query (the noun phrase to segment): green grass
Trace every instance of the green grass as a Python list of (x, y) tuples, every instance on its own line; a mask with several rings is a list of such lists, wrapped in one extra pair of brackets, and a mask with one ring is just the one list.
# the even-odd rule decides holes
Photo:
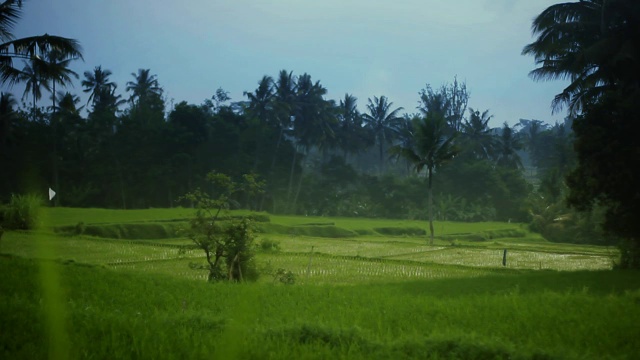
[(42, 208), (48, 220), (47, 226), (51, 227), (62, 226), (72, 226), (80, 222), (87, 224), (122, 223), (150, 221), (170, 220), (181, 219), (186, 219), (192, 214), (193, 210), (184, 208), (131, 210), (97, 209), (73, 208)]
[[(53, 262), (49, 266), (60, 274), (63, 301), (66, 311), (63, 326), (72, 346), (68, 349), (70, 358), (206, 358), (344, 358), (497, 358), (622, 359), (634, 356), (640, 343), (640, 329), (636, 326), (640, 315), (640, 274), (636, 272), (514, 272), (453, 279), (418, 280), (378, 284), (359, 284), (345, 287), (330, 285), (307, 285), (289, 286), (269, 284), (253, 285), (210, 284), (136, 271), (122, 271)], [(37, 274), (42, 262), (15, 257), (1, 256), (0, 270), (7, 278), (0, 285), (0, 317), (5, 331), (0, 332), (2, 358), (45, 358), (48, 347), (47, 325), (42, 316), (48, 310), (40, 301), (43, 295)]]
[[(45, 226), (36, 231), (6, 231), (0, 243), (0, 322), (0, 358), (42, 358), (58, 354), (58, 358), (302, 358), (551, 359), (632, 359), (640, 346), (640, 273), (610, 271), (619, 252), (607, 247), (549, 243), (519, 224), (499, 223), (435, 223), (437, 239), (434, 246), (427, 245), (427, 222), (390, 220), (296, 217), (261, 214), (263, 231), (257, 236), (278, 243), (279, 251), (257, 252), (256, 263), (261, 270), (283, 268), (296, 275), (296, 285), (283, 285), (267, 274), (255, 284), (207, 284), (207, 271), (197, 268), (205, 263), (203, 253), (170, 230), (185, 222), (190, 209), (117, 210), (45, 208), (42, 215)], [(503, 249), (508, 249), (507, 267), (502, 266)], [(84, 224), (83, 235), (73, 231), (79, 222)]]

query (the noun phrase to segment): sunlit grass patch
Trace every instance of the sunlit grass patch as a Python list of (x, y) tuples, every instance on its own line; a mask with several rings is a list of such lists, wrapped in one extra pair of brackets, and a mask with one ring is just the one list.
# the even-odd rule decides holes
[[(598, 270), (611, 269), (613, 264), (613, 256), (603, 255), (575, 254), (569, 254), (514, 250), (507, 250), (506, 267), (517, 269), (541, 269), (564, 270)], [(425, 252), (418, 252), (389, 257), (395, 259), (437, 263), (439, 264), (458, 265), (476, 267), (503, 267), (503, 262), (504, 249), (489, 249), (462, 247), (442, 247), (441, 251)]]
[(471, 268), (446, 266), (435, 264), (423, 264), (416, 262), (345, 256), (333, 256), (319, 253), (299, 254), (285, 253), (287, 254), (273, 255), (267, 254), (259, 256), (258, 260), (261, 266), (269, 266), (273, 268), (283, 268), (296, 274), (301, 282), (317, 284), (350, 284), (415, 280), (419, 279), (424, 280), (445, 278), (474, 277), (485, 275), (491, 273), (492, 269)]

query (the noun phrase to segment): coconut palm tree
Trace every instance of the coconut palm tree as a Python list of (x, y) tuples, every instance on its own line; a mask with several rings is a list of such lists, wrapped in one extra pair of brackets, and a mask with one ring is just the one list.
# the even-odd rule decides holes
[(129, 81), (126, 85), (126, 91), (132, 93), (129, 99), (130, 102), (136, 106), (146, 105), (155, 96), (160, 97), (164, 91), (159, 85), (156, 75), (150, 75), (150, 69), (139, 69), (137, 74), (133, 73), (131, 74), (135, 79), (135, 81)]
[(52, 98), (52, 110), (55, 117), (56, 110), (56, 83), (64, 87), (68, 84), (72, 84), (72, 77), (78, 79), (78, 74), (75, 72), (69, 69), (70, 62), (75, 59), (67, 58), (66, 60), (58, 50), (53, 50), (47, 54), (47, 72), (46, 76), (51, 80), (52, 90), (51, 88)]
[(460, 136), (460, 145), (471, 159), (478, 160), (487, 160), (492, 158), (495, 150), (496, 143), (489, 127), (488, 123), (492, 117), (487, 109), (482, 113), (469, 107), (470, 116), (462, 125)]
[(636, 0), (586, 0), (582, 1), (562, 3), (550, 6), (534, 19), (531, 32), (538, 38), (523, 49), (522, 54), (533, 56), (538, 67), (529, 73), (534, 80), (545, 80), (566, 79), (571, 82), (561, 93), (555, 96), (552, 105), (554, 111), (561, 110), (563, 106), (568, 105), (571, 114), (578, 114), (587, 104), (592, 104), (606, 92), (624, 85), (636, 88), (640, 85), (640, 60), (638, 56), (638, 30), (637, 25), (640, 21), (640, 3)]
[(507, 168), (514, 169), (522, 169), (523, 167), (522, 163), (517, 151), (522, 149), (522, 145), (513, 128), (509, 126), (507, 122), (505, 122), (502, 128), (496, 144), (497, 151), (495, 157), (497, 165)]
[(80, 116), (80, 112), (83, 110), (84, 106), (78, 106), (81, 100), (79, 96), (71, 93), (67, 91), (57, 91), (57, 98), (56, 111), (62, 113), (75, 116)]
[(258, 83), (258, 88), (253, 93), (244, 91), (244, 95), (249, 99), (249, 104), (247, 111), (250, 115), (260, 121), (261, 124), (267, 124), (272, 114), (274, 91), (273, 79), (269, 76), (265, 75)]
[(292, 72), (288, 72), (285, 70), (281, 70), (275, 83), (274, 106), (274, 113), (282, 130), (289, 129), (291, 126), (292, 120), (291, 120), (294, 110), (297, 85), (297, 81)]
[(84, 74), (85, 79), (80, 83), (84, 88), (84, 92), (90, 94), (86, 103), (93, 102), (94, 109), (98, 103), (102, 103), (102, 97), (106, 96), (116, 89), (116, 83), (109, 80), (109, 76), (113, 73), (107, 69), (103, 70), (100, 66), (96, 66), (93, 71), (85, 71)]
[(440, 112), (427, 112), (424, 117), (415, 118), (413, 122), (414, 134), (413, 146), (407, 147), (400, 145), (395, 146), (390, 149), (391, 154), (399, 157), (403, 157), (413, 163), (418, 174), (425, 168), (427, 172), (428, 188), (428, 206), (430, 229), (430, 243), (432, 246), (434, 239), (433, 216), (433, 205), (432, 184), (434, 171), (455, 157), (458, 152), (458, 150), (454, 143), (455, 135), (448, 135), (450, 132), (448, 128), (446, 117)]
[(296, 92), (295, 105), (293, 113), (294, 117), (293, 133), (296, 138), (299, 145), (305, 150), (307, 150), (314, 146), (324, 149), (330, 142), (334, 135), (331, 125), (332, 120), (336, 120), (331, 115), (331, 104), (324, 99), (328, 89), (321, 85), (319, 81), (313, 82), (310, 75), (305, 73), (298, 78)]
[(0, 5), (0, 84), (7, 83), (10, 87), (17, 83), (29, 80), (24, 75), (24, 71), (14, 67), (14, 59), (21, 59), (30, 62), (30, 66), (33, 70), (44, 69), (47, 61), (47, 54), (56, 53), (57, 57), (60, 61), (71, 59), (82, 59), (81, 48), (77, 40), (56, 36), (46, 34), (42, 35), (16, 39), (13, 33), (13, 28), (17, 22), (21, 15), (21, 11), (22, 1), (16, 0), (5, 0)]
[(388, 101), (387, 97), (383, 96), (379, 98), (374, 96), (373, 101), (370, 97), (368, 100), (367, 109), (369, 113), (362, 116), (366, 126), (370, 129), (375, 138), (379, 148), (379, 170), (381, 174), (384, 169), (384, 148), (385, 144), (391, 143), (394, 136), (394, 129), (396, 125), (402, 118), (399, 114), (403, 109), (401, 106), (391, 111), (393, 103)]
[[(296, 91), (293, 112), (293, 122), (292, 133), (295, 139), (296, 145), (302, 151), (302, 155), (306, 154), (312, 147), (316, 147), (324, 153), (333, 143), (334, 134), (332, 129), (335, 119), (333, 111), (334, 106), (333, 103), (324, 99), (328, 89), (321, 85), (319, 81), (313, 82), (310, 75), (306, 73), (297, 78)], [(291, 210), (295, 211), (297, 200), (301, 187), (301, 183), (303, 175), (300, 172), (298, 184), (291, 206)], [(290, 184), (288, 193), (290, 196), (297, 151), (292, 162), (290, 176)]]
[(11, 124), (13, 122), (17, 119), (17, 114), (14, 109), (17, 105), (16, 101), (11, 93), (2, 92), (0, 95), (0, 149), (4, 149), (4, 147), (8, 140), (10, 134)]
[[(399, 142), (398, 145), (404, 148), (413, 148), (415, 135), (414, 123), (419, 117), (420, 119), (420, 114), (409, 114), (405, 113), (402, 119), (396, 123), (394, 128), (395, 136)], [(406, 173), (408, 177), (411, 172), (411, 167), (412, 163), (407, 159), (405, 157), (406, 169)]]
[(25, 82), (25, 89), (22, 98), (23, 100), (31, 96), (32, 98), (32, 116), (34, 121), (36, 117), (37, 102), (42, 96), (42, 88), (51, 91), (48, 81), (43, 75), (44, 71), (41, 71), (43, 63), (36, 61), (32, 61), (25, 64), (22, 70), (18, 73), (16, 75), (15, 79), (19, 82)]
[(367, 146), (366, 140), (366, 136), (364, 132), (362, 116), (357, 109), (357, 97), (347, 93), (340, 101), (336, 109), (337, 123), (334, 132), (336, 136), (337, 145), (343, 152), (343, 157), (346, 163), (348, 153), (357, 153)]
[[(273, 181), (274, 171), (280, 150), (281, 145), (286, 133), (291, 131), (293, 121), (292, 121), (295, 105), (296, 87), (297, 89), (296, 78), (292, 72), (288, 72), (284, 69), (279, 72), (277, 79), (273, 83), (273, 96), (271, 100), (270, 109), (271, 114), (269, 119), (277, 130), (278, 136), (272, 158), (269, 177), (271, 184)], [(289, 187), (289, 194), (287, 200), (290, 196), (293, 172), (293, 169), (290, 176)], [(292, 163), (292, 170), (295, 163), (297, 156), (297, 151), (294, 151)], [(262, 198), (260, 207), (262, 208), (266, 197), (266, 191)]]

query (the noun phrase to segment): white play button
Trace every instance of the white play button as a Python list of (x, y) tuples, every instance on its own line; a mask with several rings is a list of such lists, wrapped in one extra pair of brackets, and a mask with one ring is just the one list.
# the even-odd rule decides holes
[(49, 200), (51, 200), (55, 197), (56, 193), (55, 191), (50, 188), (49, 189)]

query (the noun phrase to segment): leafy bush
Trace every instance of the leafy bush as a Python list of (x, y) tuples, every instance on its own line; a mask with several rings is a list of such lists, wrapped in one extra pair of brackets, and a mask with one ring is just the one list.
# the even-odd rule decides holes
[(275, 272), (274, 276), (274, 280), (276, 279), (281, 283), (287, 285), (291, 285), (295, 284), (296, 279), (296, 275), (290, 271), (288, 271), (282, 268), (280, 268)]
[[(257, 280), (259, 275), (253, 252), (254, 229), (253, 220), (249, 217), (243, 217), (239, 219), (222, 220), (222, 216), (227, 216), (232, 203), (231, 197), (243, 192), (249, 195), (261, 194), (264, 184), (256, 179), (253, 175), (245, 174), (242, 181), (235, 181), (227, 175), (221, 173), (211, 172), (206, 176), (217, 194), (213, 196), (198, 189), (184, 196), (184, 200), (189, 201), (195, 205), (196, 210), (195, 215), (189, 222), (189, 228), (185, 230), (185, 235), (193, 241), (196, 246), (204, 251), (209, 267), (208, 281), (218, 281), (225, 280), (232, 281)], [(226, 267), (221, 266), (223, 261)]]
[(262, 238), (259, 244), (260, 251), (261, 250), (265, 252), (276, 252), (280, 251), (280, 242), (266, 238)]
[(626, 269), (640, 269), (640, 246), (638, 243), (631, 240), (624, 240), (620, 243), (619, 247), (621, 255), (620, 258), (620, 263), (616, 265), (617, 268)]
[(74, 231), (76, 235), (82, 235), (86, 229), (84, 222), (80, 221), (82, 222), (78, 222), (74, 228)]
[(26, 230), (33, 229), (38, 225), (40, 208), (43, 200), (38, 196), (33, 194), (21, 195), (12, 194), (9, 204), (4, 210), (3, 217), (3, 224), (6, 229), (19, 230)]

